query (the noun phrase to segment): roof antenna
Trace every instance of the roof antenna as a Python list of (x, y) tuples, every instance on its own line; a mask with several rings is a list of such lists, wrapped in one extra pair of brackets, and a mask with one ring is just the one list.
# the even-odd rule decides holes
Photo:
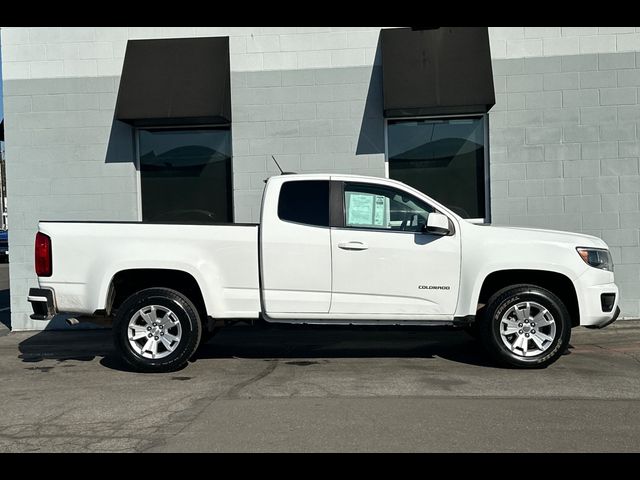
[(286, 172), (282, 170), (282, 169), (273, 155), (272, 154), (272, 159), (273, 159), (278, 169), (280, 170), (282, 176), (283, 175), (291, 175), (296, 173), (294, 172)]
[(281, 174), (284, 174), (284, 172), (281, 168), (274, 156), (272, 154), (272, 159), (273, 159), (278, 169), (280, 170)]

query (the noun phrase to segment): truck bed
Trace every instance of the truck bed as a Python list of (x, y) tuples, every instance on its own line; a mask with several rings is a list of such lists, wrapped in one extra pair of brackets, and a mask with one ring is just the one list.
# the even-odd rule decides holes
[(139, 269), (161, 269), (178, 270), (191, 274), (201, 287), (207, 310), (219, 318), (256, 318), (260, 310), (258, 270), (258, 225), (240, 224), (202, 225), (154, 224), (135, 222), (43, 222), (39, 224), (40, 231), (51, 237), (53, 272), (52, 277), (40, 278), (40, 286), (54, 289), (58, 310), (88, 315), (105, 308), (110, 285), (114, 275), (124, 270)]

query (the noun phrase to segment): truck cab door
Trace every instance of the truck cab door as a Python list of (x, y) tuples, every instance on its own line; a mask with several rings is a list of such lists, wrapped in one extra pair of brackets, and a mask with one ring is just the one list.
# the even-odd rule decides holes
[(428, 217), (436, 210), (426, 202), (407, 192), (389, 185), (353, 181), (343, 183), (344, 216), (341, 226), (332, 228), (333, 295), (330, 313), (334, 316), (349, 317), (367, 315), (371, 318), (392, 318), (412, 320), (429, 319), (448, 319), (455, 313), (459, 288), (461, 245), (459, 235), (450, 219), (451, 230), (445, 229), (444, 233), (424, 233)]
[(307, 313), (329, 313), (331, 299), (331, 231), (329, 225), (329, 180), (299, 180), (294, 177), (278, 177), (270, 180), (265, 192), (260, 232), (261, 270), (263, 309), (269, 315), (276, 314)]

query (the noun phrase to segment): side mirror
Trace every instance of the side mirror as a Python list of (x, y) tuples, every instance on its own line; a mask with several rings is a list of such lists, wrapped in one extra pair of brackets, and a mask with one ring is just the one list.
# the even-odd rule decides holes
[(427, 218), (427, 222), (423, 229), (423, 233), (436, 235), (440, 235), (444, 236), (450, 233), (449, 223), (449, 219), (445, 215), (438, 213), (430, 213)]

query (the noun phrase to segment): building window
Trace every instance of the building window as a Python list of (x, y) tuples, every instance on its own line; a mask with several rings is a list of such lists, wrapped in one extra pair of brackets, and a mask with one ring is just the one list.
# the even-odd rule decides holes
[(210, 223), (229, 223), (233, 220), (231, 157), (231, 131), (229, 127), (217, 128), (175, 129), (138, 129), (138, 140), (142, 217), (142, 221), (195, 224)]
[(465, 219), (489, 220), (488, 142), (486, 136), (488, 131), (487, 116), (448, 118), (428, 118), (401, 120), (388, 120), (387, 131), (388, 165), (389, 178), (401, 181), (419, 190), (440, 202)]

